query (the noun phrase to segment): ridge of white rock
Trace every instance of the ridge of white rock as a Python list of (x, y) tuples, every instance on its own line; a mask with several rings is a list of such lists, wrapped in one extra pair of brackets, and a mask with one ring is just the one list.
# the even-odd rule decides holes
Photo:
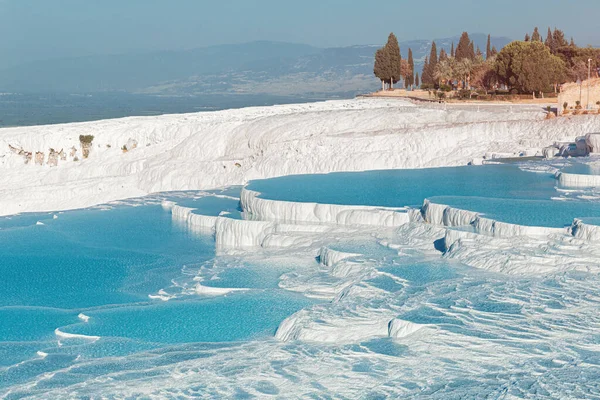
[(309, 342), (332, 343), (350, 343), (369, 339), (375, 337), (388, 337), (389, 317), (385, 316), (365, 318), (357, 316), (353, 318), (336, 317), (332, 316), (325, 321), (310, 319), (310, 313), (306, 310), (301, 310), (284, 320), (279, 326), (276, 333), (275, 338), (282, 341), (293, 341), (297, 340)]
[(337, 251), (329, 248), (325, 246), (322, 246), (319, 252), (319, 257), (321, 264), (328, 267), (332, 267), (336, 264), (343, 260), (356, 257), (361, 256), (361, 254), (345, 252)]
[[(52, 211), (80, 208), (163, 191), (210, 189), (243, 184), (254, 179), (296, 174), (402, 168), (417, 168), (464, 165), (487, 154), (537, 154), (569, 132), (570, 139), (600, 130), (600, 122), (596, 116), (582, 116), (576, 119), (559, 118), (545, 121), (543, 111), (533, 106), (485, 107), (480, 108), (452, 107), (445, 110), (436, 105), (415, 106), (407, 101), (392, 99), (354, 99), (306, 104), (248, 108), (236, 110), (150, 117), (134, 117), (92, 122), (0, 129), (0, 215), (37, 211)], [(94, 135), (89, 158), (76, 161), (70, 156), (39, 165), (25, 161), (14, 149), (33, 154), (49, 154), (50, 149), (81, 152), (79, 135)], [(133, 140), (138, 146), (124, 153), (120, 148)]]
[(246, 291), (249, 289), (243, 288), (226, 288), (206, 286), (202, 285), (198, 283), (195, 288), (195, 293), (202, 296), (212, 297), (217, 296), (221, 296), (236, 292)]
[(448, 230), (452, 233), (446, 235), (446, 248), (448, 249), (457, 238), (463, 237), (463, 235), (476, 233), (499, 237), (526, 236), (545, 236), (555, 234), (566, 234), (567, 230), (563, 228), (529, 226), (509, 223), (483, 217), (479, 213), (467, 210), (458, 209), (442, 204), (433, 203), (429, 200), (425, 200), (422, 209), (422, 214), (425, 222), (450, 228), (455, 227), (472, 227), (474, 232), (462, 232), (455, 230)]
[(600, 187), (600, 175), (576, 174), (572, 173), (558, 172), (557, 177), (558, 181), (561, 186), (575, 188)]
[(258, 192), (243, 188), (241, 194), (241, 205), (243, 210), (263, 220), (278, 221), (289, 221), (313, 223), (328, 223), (340, 225), (371, 225), (389, 227), (397, 227), (409, 222), (410, 217), (405, 208), (392, 208), (368, 206), (358, 206), (279, 201), (260, 198)]
[(585, 240), (590, 241), (600, 241), (600, 226), (594, 225), (586, 224), (582, 221), (576, 218), (569, 229), (569, 233), (576, 238)]
[(216, 225), (217, 217), (192, 213), (196, 209), (192, 208), (184, 207), (173, 204), (168, 204), (172, 202), (163, 202), (163, 208), (171, 211), (173, 220), (182, 223), (187, 226), (189, 230), (199, 232), (214, 231)]
[(416, 324), (414, 323), (396, 318), (392, 320), (388, 323), (388, 336), (395, 339), (400, 339), (405, 338), (417, 332), (421, 331), (427, 327), (427, 325)]

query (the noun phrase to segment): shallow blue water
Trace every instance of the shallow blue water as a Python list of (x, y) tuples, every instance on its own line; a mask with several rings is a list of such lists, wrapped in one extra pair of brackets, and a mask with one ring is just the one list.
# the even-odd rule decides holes
[[(180, 343), (243, 341), (272, 337), (281, 321), (298, 310), (315, 302), (300, 295), (280, 290), (277, 286), (278, 278), (286, 269), (272, 268), (268, 273), (239, 261), (203, 285), (244, 288), (248, 290), (214, 298), (183, 294), (167, 302), (148, 298), (164, 288), (176, 292), (172, 282), (186, 279), (185, 271), (204, 265), (211, 266), (215, 257), (213, 236), (193, 234), (171, 220), (171, 215), (163, 209), (157, 201), (141, 201), (133, 204), (49, 214), (29, 214), (0, 218), (0, 354), (0, 394), (2, 388), (73, 363), (75, 358), (92, 359), (100, 357), (121, 356)], [(217, 215), (222, 211), (239, 213), (236, 199), (178, 195), (177, 200), (205, 215)], [(64, 337), (56, 335), (57, 328), (61, 333), (83, 335), (79, 337)], [(39, 361), (38, 351), (50, 354), (43, 362)], [(85, 323), (78, 316), (81, 312), (91, 319)]]
[[(514, 164), (494, 165), (408, 170), (372, 171), (365, 172), (291, 176), (250, 182), (249, 188), (261, 193), (262, 198), (287, 201), (398, 207), (408, 206), (420, 207), (425, 199), (452, 207), (479, 212), (487, 217), (505, 222), (532, 226), (561, 227), (570, 225), (574, 218), (600, 218), (600, 203), (567, 198), (559, 201), (560, 193), (556, 190), (557, 182), (551, 173), (532, 173), (520, 169)], [(570, 163), (565, 169), (583, 170), (590, 167), (583, 164)]]
[[(121, 205), (60, 213), (42, 213), (0, 219), (0, 396), (51, 398), (121, 397), (126, 398), (262, 398), (268, 396), (315, 398), (491, 398), (600, 398), (600, 336), (595, 332), (600, 324), (600, 276), (594, 270), (511, 276), (475, 269), (433, 252), (433, 243), (426, 243), (427, 252), (410, 244), (420, 232), (417, 226), (376, 235), (353, 232), (319, 239), (330, 249), (359, 254), (351, 259), (353, 271), (320, 265), (314, 249), (264, 249), (237, 254), (216, 254), (213, 236), (191, 233), (159, 205), (165, 197), (200, 214), (216, 216), (225, 212), (233, 218), (241, 218), (238, 201), (239, 187), (215, 193), (232, 197), (213, 197), (203, 193), (179, 193), (126, 202)], [(550, 174), (525, 172), (512, 165), (292, 177), (253, 182), (250, 187), (269, 199), (391, 206), (420, 206), (424, 199), (484, 213), (488, 217), (527, 225), (562, 226), (577, 217), (591, 224), (600, 221), (600, 203), (562, 195)], [(272, 338), (281, 321), (300, 310), (323, 332), (352, 331), (366, 321), (394, 318), (424, 327), (413, 336), (396, 340), (380, 335), (340, 342), (298, 341), (280, 342)], [(208, 287), (246, 289), (214, 297), (200, 296), (194, 292), (197, 284)], [(301, 295), (306, 288), (317, 293), (325, 286), (334, 293), (331, 300), (316, 300)], [(576, 246), (567, 246), (566, 260), (577, 260)], [(439, 239), (425, 235), (419, 239), (425, 242)], [(80, 312), (89, 318), (88, 323), (79, 318)], [(492, 255), (503, 258), (503, 249)]]
[(316, 202), (330, 204), (365, 205), (396, 207), (422, 205), (424, 199), (435, 196), (473, 196), (512, 199), (549, 199), (555, 192), (556, 181), (551, 174), (537, 174), (523, 171), (513, 165), (486, 165), (477, 167), (436, 168), (415, 170), (392, 170), (312, 175), (299, 175), (263, 180), (252, 181), (247, 188), (260, 192), (262, 197), (270, 199), (303, 202)]
[(600, 175), (600, 166), (597, 164), (569, 163), (571, 164), (561, 170), (567, 173), (580, 174), (589, 175)]

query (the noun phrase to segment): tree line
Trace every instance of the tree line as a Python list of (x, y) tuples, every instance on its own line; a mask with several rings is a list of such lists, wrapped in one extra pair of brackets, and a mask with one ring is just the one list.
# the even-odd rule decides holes
[(558, 29), (549, 29), (545, 39), (541, 35), (537, 26), (531, 35), (527, 33), (525, 40), (512, 42), (499, 51), (491, 43), (491, 36), (488, 35), (485, 53), (480, 50), (470, 38), (467, 32), (463, 32), (456, 48), (453, 42), (449, 54), (443, 49), (438, 53), (436, 42), (432, 42), (430, 54), (426, 57), (420, 79), (418, 73), (413, 76), (414, 62), (409, 48), (409, 59), (404, 70), (397, 39), (392, 33), (386, 45), (377, 51), (374, 73), (382, 82), (382, 89), (387, 84), (390, 89), (404, 76), (406, 87), (415, 85), (425, 89), (440, 89), (444, 90), (477, 88), (487, 91), (496, 89), (502, 86), (515, 93), (533, 93), (557, 90), (558, 85), (566, 82), (587, 79), (589, 72), (597, 77), (600, 65), (600, 49), (576, 46), (574, 39), (567, 41), (564, 32)]

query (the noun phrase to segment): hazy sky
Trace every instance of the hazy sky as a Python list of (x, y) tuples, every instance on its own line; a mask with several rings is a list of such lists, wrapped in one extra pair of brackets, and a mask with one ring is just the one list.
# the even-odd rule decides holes
[(544, 36), (548, 26), (557, 26), (565, 30), (568, 37), (574, 36), (579, 44), (600, 44), (600, 0), (578, 0), (574, 2), (562, 0), (379, 0), (360, 1), (350, 0), (117, 0), (0, 0), (0, 66), (14, 65), (25, 61), (58, 57), (169, 49), (182, 49), (217, 44), (264, 40), (300, 42), (323, 47), (382, 43), (390, 31), (394, 31), (401, 40), (439, 38), (457, 35), (464, 30), (520, 39), (537, 24)]

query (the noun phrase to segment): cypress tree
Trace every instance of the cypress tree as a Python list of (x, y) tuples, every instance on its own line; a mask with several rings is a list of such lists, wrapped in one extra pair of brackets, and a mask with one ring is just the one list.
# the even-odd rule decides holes
[(397, 38), (393, 33), (390, 33), (387, 43), (385, 47), (386, 59), (390, 73), (389, 76), (390, 83), (390, 87), (393, 88), (393, 84), (398, 82), (401, 78), (401, 61), (400, 50)]
[(553, 40), (555, 47), (555, 49), (566, 46), (567, 42), (565, 38), (564, 32), (560, 30), (555, 28), (554, 32), (553, 33)]
[(491, 52), (492, 56), (496, 56), (498, 53), (498, 51), (495, 46), (492, 46), (492, 50)]
[(432, 44), (430, 52), (429, 60), (429, 64), (430, 74), (433, 82), (433, 73), (438, 62), (437, 47), (435, 41), (433, 41)]
[(440, 62), (448, 59), (448, 56), (445, 50), (442, 48), (440, 51), (439, 58), (438, 62)]
[(477, 58), (482, 57), (483, 57), (483, 54), (480, 49), (478, 45), (475, 53), (475, 54)]
[(474, 42), (472, 41), (471, 40), (469, 47), (469, 51), (468, 58), (471, 60), (475, 60), (476, 54), (474, 46)]
[(450, 55), (451, 55), (452, 58), (456, 57), (455, 56), (455, 49), (454, 42), (452, 42)]
[(415, 84), (414, 73), (414, 63), (412, 50), (413, 49), (409, 48), (408, 53), (408, 63), (410, 71), (411, 71), (408, 78), (407, 82), (411, 87)]
[(542, 42), (541, 37), (539, 33), (538, 27), (535, 27), (533, 33), (531, 37), (531, 41), (538, 41)]
[(530, 40), (530, 37), (528, 33), (525, 35), (524, 41), (527, 42), (531, 41)]
[(551, 51), (554, 55), (556, 49), (554, 44), (552, 32), (550, 28), (551, 27), (548, 27), (548, 31), (546, 39), (545, 44)]
[(419, 77), (419, 73), (417, 71), (415, 78), (415, 85), (417, 88), (420, 87)]
[(576, 47), (576, 45), (574, 41), (573, 37), (571, 37), (570, 44), (571, 47)]
[(429, 63), (427, 55), (424, 62), (424, 64), (421, 77), (421, 83), (424, 84), (431, 84), (432, 82), (432, 77), (429, 72), (430, 68), (429, 67)]
[(385, 88), (385, 83), (389, 81), (389, 77), (388, 64), (387, 60), (386, 60), (385, 47), (384, 47), (377, 50), (375, 56), (374, 75), (381, 80), (382, 84), (382, 90), (386, 89)]
[(486, 59), (487, 59), (491, 57), (491, 36), (489, 33), (488, 35), (486, 49)]
[(467, 58), (471, 59), (470, 52), (471, 41), (467, 32), (463, 32), (460, 39), (455, 51), (455, 57), (457, 61)]

